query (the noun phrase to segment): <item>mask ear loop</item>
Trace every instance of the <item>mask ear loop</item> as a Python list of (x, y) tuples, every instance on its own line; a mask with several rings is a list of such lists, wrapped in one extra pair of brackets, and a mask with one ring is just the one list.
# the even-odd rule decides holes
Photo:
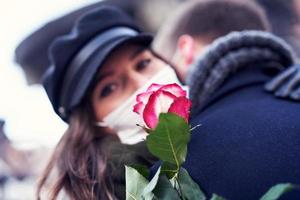
[(99, 127), (104, 127), (102, 128), (107, 127), (108, 127), (108, 124), (106, 122), (100, 121), (102, 122), (96, 122), (95, 125)]

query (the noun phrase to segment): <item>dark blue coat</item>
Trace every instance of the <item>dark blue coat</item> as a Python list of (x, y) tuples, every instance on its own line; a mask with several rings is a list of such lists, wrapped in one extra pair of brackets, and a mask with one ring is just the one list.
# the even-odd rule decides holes
[[(219, 89), (214, 94), (202, 111), (193, 118), (191, 122), (194, 126), (200, 124), (202, 126), (195, 129), (192, 133), (191, 140), (189, 144), (187, 160), (184, 166), (189, 172), (192, 177), (208, 195), (215, 193), (231, 200), (248, 200), (258, 199), (272, 186), (278, 183), (292, 182), (290, 183), (300, 184), (300, 104), (288, 100), (275, 98), (272, 94), (266, 93), (263, 88), (264, 84), (271, 79), (258, 68), (256, 69), (245, 69), (235, 74)], [(300, 192), (293, 192), (285, 196), (289, 199), (300, 199)]]

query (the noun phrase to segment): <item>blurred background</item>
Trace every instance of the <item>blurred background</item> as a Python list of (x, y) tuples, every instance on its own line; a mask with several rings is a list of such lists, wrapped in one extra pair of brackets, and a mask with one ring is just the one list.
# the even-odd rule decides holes
[[(0, 22), (0, 97), (0, 199), (34, 199), (34, 189), (37, 175), (41, 172), (52, 150), (67, 127), (54, 112), (44, 90), (40, 84), (42, 75), (50, 64), (47, 58), (47, 47), (55, 36), (67, 33), (76, 18), (86, 11), (102, 4), (109, 4), (116, 5), (128, 13), (147, 31), (155, 34), (170, 12), (185, 0), (109, 0), (105, 1), (87, 0), (27, 0), (23, 1), (12, 0), (0, 2), (0, 11), (2, 15)], [(282, 37), (294, 46), (295, 50), (299, 52), (298, 46), (300, 31), (299, 24), (300, 0), (257, 0), (265, 8), (270, 20), (274, 33)]]
[[(0, 130), (1, 134), (4, 132), (10, 142), (0, 142), (1, 146), (1, 154), (7, 153), (8, 155), (3, 155), (3, 160), (0, 160), (0, 181), (1, 179), (0, 199), (33, 199), (34, 189), (33, 190), (34, 180), (26, 177), (39, 170), (42, 166), (38, 166), (39, 162), (35, 164), (36, 169), (28, 169), (23, 155), (32, 159), (46, 159), (49, 151), (58, 141), (64, 131), (66, 126), (54, 113), (43, 89), (40, 84), (29, 85), (21, 67), (16, 65), (14, 53), (15, 49), (21, 41), (35, 30), (39, 28), (46, 22), (73, 10), (91, 3), (96, 2), (91, 0), (79, 0), (75, 1), (69, 0), (55, 0), (49, 1), (31, 0), (21, 1), (14, 0), (10, 1), (1, 1), (0, 6), (0, 11), (2, 15), (0, 22), (1, 35), (0, 40), (0, 89), (1, 93), (0, 102), (0, 118), (5, 121)], [(38, 148), (41, 155), (36, 154), (34, 158), (30, 155), (30, 151)], [(18, 151), (19, 149), (24, 155)]]

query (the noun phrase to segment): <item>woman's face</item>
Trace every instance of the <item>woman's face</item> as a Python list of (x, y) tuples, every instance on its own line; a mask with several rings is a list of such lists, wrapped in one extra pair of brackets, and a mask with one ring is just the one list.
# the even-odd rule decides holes
[(122, 46), (112, 53), (105, 61), (98, 74), (96, 86), (92, 94), (92, 105), (97, 121), (102, 121), (103, 118), (119, 106), (139, 88), (143, 86), (143, 85), (166, 65), (163, 61), (156, 57), (148, 50), (144, 47), (132, 44)]

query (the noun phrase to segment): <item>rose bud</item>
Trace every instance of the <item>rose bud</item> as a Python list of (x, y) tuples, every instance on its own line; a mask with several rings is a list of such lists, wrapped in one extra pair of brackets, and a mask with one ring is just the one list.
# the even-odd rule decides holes
[(189, 119), (189, 111), (191, 107), (191, 101), (186, 97), (187, 93), (177, 84), (175, 83), (173, 84), (160, 85), (158, 84), (153, 84), (148, 88), (146, 92), (137, 95), (136, 99), (137, 103), (134, 107), (133, 111), (140, 115), (143, 119), (148, 128), (153, 129), (156, 127), (160, 113), (173, 113), (185, 119), (187, 123)]

